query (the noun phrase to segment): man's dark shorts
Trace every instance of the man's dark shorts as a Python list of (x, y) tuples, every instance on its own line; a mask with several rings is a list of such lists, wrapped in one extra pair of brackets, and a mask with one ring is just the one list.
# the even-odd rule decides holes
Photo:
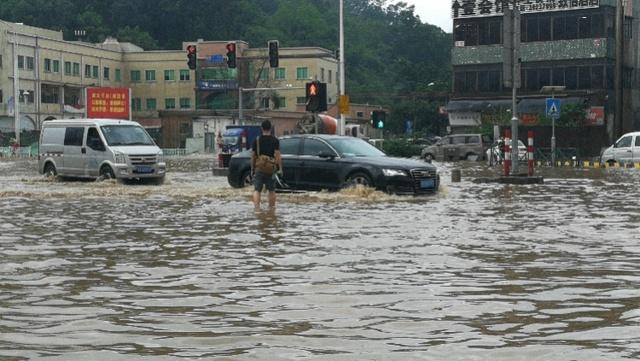
[(275, 191), (275, 180), (273, 175), (267, 175), (261, 172), (257, 171), (254, 177), (254, 183), (255, 191), (262, 192), (264, 185), (268, 191), (273, 192)]

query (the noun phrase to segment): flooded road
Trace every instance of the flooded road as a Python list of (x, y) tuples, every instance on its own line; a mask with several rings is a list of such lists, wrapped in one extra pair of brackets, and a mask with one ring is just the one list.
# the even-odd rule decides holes
[[(207, 159), (170, 160), (168, 182), (162, 186), (124, 185), (113, 182), (47, 181), (36, 173), (36, 161), (0, 162), (0, 360), (484, 360), (627, 360), (640, 358), (640, 170), (544, 170), (545, 185), (517, 186), (472, 183), (473, 178), (498, 173), (480, 164), (440, 164), (443, 184), (438, 195), (417, 198), (392, 196), (377, 192), (356, 191), (336, 193), (281, 194), (277, 211), (254, 213), (249, 190), (230, 189), (225, 178), (212, 177)], [(463, 183), (450, 183), (451, 167), (462, 167)]]

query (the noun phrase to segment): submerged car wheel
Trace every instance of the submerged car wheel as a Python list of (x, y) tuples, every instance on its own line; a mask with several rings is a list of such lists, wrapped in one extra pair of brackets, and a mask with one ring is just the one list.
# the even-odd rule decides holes
[(240, 187), (248, 187), (253, 185), (253, 178), (250, 170), (247, 170), (243, 172), (240, 180)]
[(110, 166), (106, 165), (100, 169), (100, 175), (104, 180), (111, 179), (116, 179), (115, 174), (113, 170)]
[(45, 166), (44, 171), (44, 175), (47, 177), (53, 177), (57, 176), (57, 171), (55, 166), (51, 163), (47, 163)]
[(352, 174), (347, 178), (347, 179), (345, 183), (345, 188), (358, 186), (359, 185), (366, 187), (374, 187), (374, 185), (370, 177), (366, 174), (362, 172), (357, 172)]

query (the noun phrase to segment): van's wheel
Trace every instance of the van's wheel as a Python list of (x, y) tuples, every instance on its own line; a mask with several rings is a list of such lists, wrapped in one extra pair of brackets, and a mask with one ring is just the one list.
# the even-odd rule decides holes
[(56, 177), (57, 175), (57, 171), (55, 166), (51, 163), (47, 163), (45, 166), (44, 171), (44, 175), (49, 178), (52, 177)]
[(110, 166), (106, 165), (104, 165), (100, 170), (100, 175), (103, 180), (114, 179), (116, 178), (113, 170)]
[(358, 172), (351, 174), (346, 180), (344, 188), (354, 187), (360, 185), (366, 187), (374, 187), (374, 185), (370, 177), (366, 174), (362, 172)]

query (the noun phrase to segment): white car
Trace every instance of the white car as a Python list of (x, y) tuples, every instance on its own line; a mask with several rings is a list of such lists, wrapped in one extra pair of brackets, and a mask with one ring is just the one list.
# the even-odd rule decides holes
[[(486, 152), (486, 158), (489, 165), (501, 164), (503, 160), (503, 155), (501, 150), (502, 140), (498, 141), (499, 142), (494, 142), (491, 146)], [(521, 161), (526, 161), (528, 157), (527, 152), (527, 148), (524, 143), (520, 140), (518, 140), (518, 159)], [(509, 140), (508, 144), (511, 144), (511, 140)]]
[(603, 151), (601, 157), (601, 163), (615, 164), (616, 163), (625, 163), (640, 162), (640, 132), (634, 132), (625, 134), (612, 145)]

